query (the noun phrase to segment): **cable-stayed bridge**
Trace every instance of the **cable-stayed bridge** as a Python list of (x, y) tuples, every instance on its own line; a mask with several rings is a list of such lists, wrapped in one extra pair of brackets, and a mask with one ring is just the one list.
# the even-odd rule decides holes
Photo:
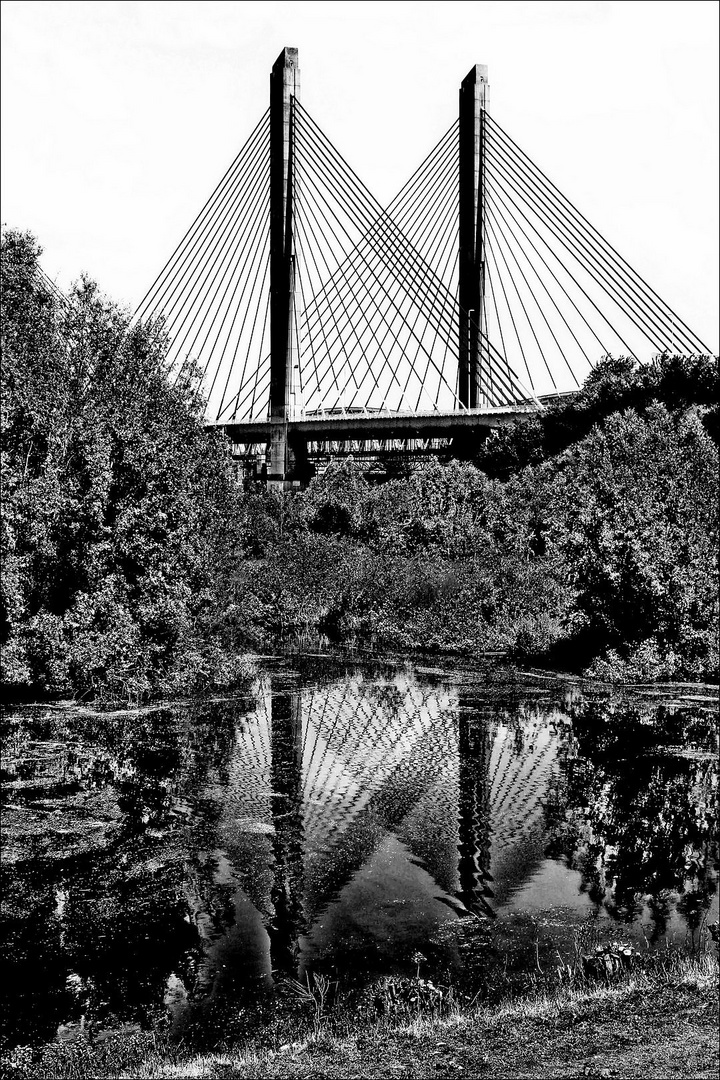
[(609, 354), (648, 359), (659, 353), (709, 353), (709, 349), (506, 133), (489, 112), (487, 67), (476, 65), (461, 83), (458, 116), (388, 206), (382, 207), (301, 102), (297, 49), (285, 48), (271, 69), (270, 105), (140, 305), (135, 318), (162, 318), (169, 336), (171, 376), (207, 399), (207, 425), (220, 427), (247, 452), (267, 447), (267, 481), (282, 485), (305, 476), (308, 448), (380, 440), (473, 445), (492, 429), (543, 407), (546, 398), (576, 389), (600, 357)]

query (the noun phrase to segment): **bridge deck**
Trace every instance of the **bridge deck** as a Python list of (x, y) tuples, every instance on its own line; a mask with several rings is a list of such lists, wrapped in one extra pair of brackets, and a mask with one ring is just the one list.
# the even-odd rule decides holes
[[(455, 435), (501, 427), (537, 412), (540, 406), (535, 401), (508, 406), (488, 407), (450, 411), (404, 412), (381, 411), (373, 412), (311, 414), (290, 419), (287, 424), (287, 434), (290, 439), (297, 438), (307, 441), (382, 440), (417, 438), (451, 438)], [(235, 443), (261, 443), (269, 440), (274, 426), (269, 420), (251, 420), (240, 422), (208, 422), (208, 428), (222, 428)]]

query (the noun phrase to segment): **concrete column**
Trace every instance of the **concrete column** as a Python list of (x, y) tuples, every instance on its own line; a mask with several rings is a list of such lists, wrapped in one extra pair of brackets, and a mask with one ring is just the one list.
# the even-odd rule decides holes
[(459, 396), (461, 404), (474, 409), (484, 403), (480, 384), (487, 381), (488, 372), (481, 378), (486, 352), (478, 327), (485, 327), (485, 252), (484, 248), (485, 188), (485, 111), (488, 104), (488, 68), (484, 65), (475, 65), (461, 83), (459, 95), (459, 337)]
[(284, 48), (273, 66), (270, 79), (270, 343), (271, 347), (270, 418), (272, 426), (269, 450), (268, 484), (272, 486), (285, 483), (291, 470), (291, 464), (287, 438), (293, 366), (294, 271), (293, 208), (294, 134), (293, 99), (299, 97), (300, 83), (297, 48)]

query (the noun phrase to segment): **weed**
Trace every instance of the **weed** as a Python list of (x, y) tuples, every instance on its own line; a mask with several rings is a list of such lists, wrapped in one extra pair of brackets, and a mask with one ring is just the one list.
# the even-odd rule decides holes
[(408, 1016), (421, 1013), (438, 1015), (442, 1012), (448, 1010), (455, 998), (451, 987), (439, 987), (429, 981), (417, 977), (413, 979), (386, 979), (376, 985), (372, 1006), (377, 1017), (391, 1014)]
[(298, 1001), (311, 1007), (314, 1023), (318, 1025), (325, 1013), (330, 997), (334, 995), (336, 984), (320, 973), (307, 973), (305, 984), (295, 979), (286, 979), (282, 985)]

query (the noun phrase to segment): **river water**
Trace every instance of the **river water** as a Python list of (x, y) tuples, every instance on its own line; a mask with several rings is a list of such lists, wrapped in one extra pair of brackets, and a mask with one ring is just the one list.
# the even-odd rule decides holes
[(264, 660), (251, 690), (233, 700), (104, 714), (62, 705), (17, 708), (4, 715), (3, 916), (6, 953), (2, 993), (5, 1037), (12, 1045), (70, 1038), (81, 1029), (170, 1023), (181, 1034), (216, 1017), (218, 1029), (257, 1010), (285, 980), (323, 974), (334, 982), (361, 988), (381, 976), (420, 976), (471, 994), (555, 970), (600, 941), (623, 940), (645, 950), (680, 943), (702, 947), (708, 923), (718, 919), (717, 696), (704, 687), (656, 687), (623, 691), (508, 669), (375, 664), (308, 656)]

